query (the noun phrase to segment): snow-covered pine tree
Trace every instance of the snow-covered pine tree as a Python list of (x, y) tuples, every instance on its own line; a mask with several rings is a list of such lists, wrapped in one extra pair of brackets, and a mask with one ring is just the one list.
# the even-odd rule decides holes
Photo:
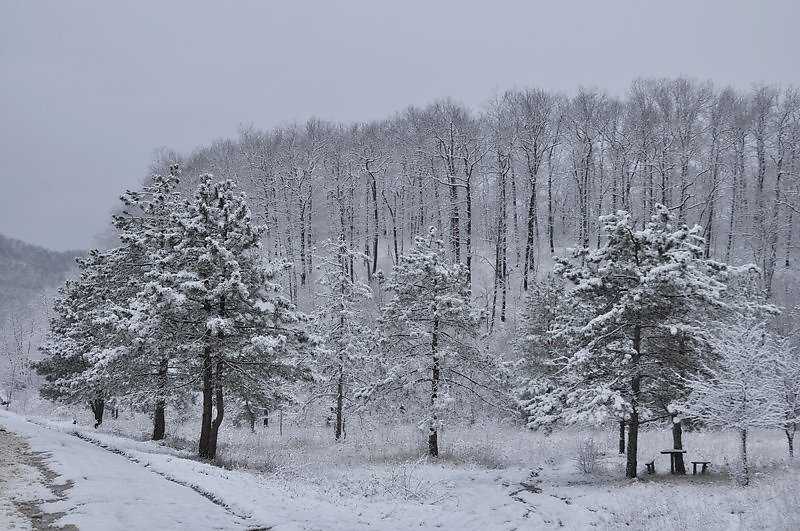
[(784, 426), (786, 419), (782, 401), (783, 383), (776, 371), (776, 362), (781, 356), (782, 344), (768, 332), (764, 324), (743, 319), (723, 324), (709, 340), (717, 356), (716, 363), (704, 367), (703, 373), (691, 377), (687, 382), (691, 392), (687, 400), (677, 407), (686, 416), (703, 421), (707, 426), (721, 428), (733, 428), (738, 430), (740, 438), (740, 465), (736, 475), (739, 485), (746, 485), (750, 482), (747, 458), (747, 436), (750, 429), (757, 428), (774, 428)]
[(184, 325), (183, 343), (176, 347), (194, 352), (200, 362), (194, 369), (202, 385), (202, 420), (198, 455), (212, 460), (216, 454), (218, 432), (225, 413), (225, 399), (231, 392), (246, 395), (251, 402), (270, 402), (281, 381), (298, 379), (308, 375), (304, 358), (309, 339), (304, 327), (305, 319), (282, 294), (275, 278), (282, 268), (262, 265), (258, 250), (263, 227), (254, 226), (244, 195), (237, 192), (235, 184), (229, 180), (219, 182), (204, 174), (193, 197), (175, 217), (180, 233), (179, 243), (174, 246), (173, 263), (182, 267), (162, 276), (160, 283), (181, 295), (184, 313), (193, 318)]
[(385, 332), (385, 369), (382, 380), (373, 383), (363, 394), (390, 391), (422, 391), (428, 414), (420, 426), (428, 430), (428, 454), (435, 457), (439, 455), (438, 434), (442, 420), (442, 412), (457, 391), (466, 391), (489, 403), (493, 402), (492, 395), (498, 393), (498, 387), (493, 385), (501, 371), (502, 364), (498, 358), (476, 347), (478, 327), (485, 314), (472, 305), (468, 270), (463, 264), (449, 262), (441, 241), (436, 238), (435, 229), (431, 228), (427, 237), (417, 237), (413, 248), (399, 259), (385, 288), (393, 295), (382, 311), (381, 322)]
[(137, 302), (159, 261), (154, 252), (170, 246), (173, 242), (163, 243), (164, 232), (177, 205), (177, 168), (173, 167), (169, 176), (153, 176), (152, 183), (135, 192), (129, 190), (121, 197), (125, 210), (114, 217), (112, 222), (120, 241), (120, 246), (109, 250), (92, 250), (87, 258), (79, 261), (79, 276), (77, 280), (67, 282), (56, 302), (49, 338), (43, 349), (47, 357), (37, 366), (48, 382), (42, 389), (46, 397), (74, 400), (89, 399), (97, 425), (101, 424), (105, 400), (127, 398), (137, 407), (143, 407), (155, 394), (154, 439), (162, 439), (164, 432), (163, 410), (165, 397), (166, 366), (170, 349), (164, 346), (164, 336), (170, 333), (156, 325), (163, 322), (154, 306), (145, 307)]
[[(709, 308), (720, 304), (726, 265), (703, 259), (703, 245), (699, 227), (672, 226), (673, 219), (666, 207), (658, 205), (650, 222), (641, 230), (635, 229), (629, 214), (622, 211), (601, 218), (606, 234), (606, 244), (596, 250), (581, 249), (575, 252), (572, 259), (559, 259), (558, 271), (573, 285), (566, 292), (557, 320), (550, 332), (554, 337), (576, 342), (571, 354), (558, 361), (557, 382), (531, 405), (531, 426), (556, 419), (569, 422), (614, 418), (627, 420), (628, 434), (626, 477), (636, 477), (637, 470), (638, 434), (640, 421), (652, 416), (655, 393), (660, 390), (657, 372), (669, 367), (682, 372), (680, 361), (656, 339), (677, 333), (694, 334), (697, 328), (690, 326)], [(557, 405), (562, 410), (555, 415)]]
[(532, 282), (526, 295), (524, 305), (519, 317), (519, 322), (513, 347), (516, 354), (528, 364), (535, 367), (550, 360), (556, 347), (553, 337), (547, 333), (557, 317), (559, 304), (564, 293), (564, 280), (558, 275), (548, 273), (543, 280)]
[(127, 317), (120, 322), (128, 336), (127, 372), (136, 386), (129, 391), (129, 397), (138, 408), (153, 408), (153, 440), (163, 439), (166, 428), (165, 410), (168, 403), (183, 405), (187, 398), (189, 374), (184, 369), (189, 363), (184, 358), (188, 353), (178, 351), (175, 347), (183, 329), (182, 323), (188, 318), (182, 312), (180, 296), (174, 290), (166, 289), (161, 280), (164, 275), (168, 276), (178, 264), (173, 263), (173, 248), (182, 236), (175, 224), (174, 216), (182, 207), (182, 200), (178, 191), (180, 170), (177, 165), (171, 165), (167, 176), (154, 175), (148, 185), (136, 192), (128, 191), (121, 197), (124, 207), (122, 213), (114, 216), (113, 223), (122, 244), (137, 261), (136, 267), (139, 289), (127, 302)]
[(337, 242), (325, 241), (322, 246), (326, 253), (320, 260), (323, 273), (319, 280), (324, 289), (318, 295), (319, 304), (315, 312), (314, 322), (317, 333), (322, 339), (322, 351), (317, 362), (317, 372), (325, 387), (324, 396), (333, 396), (335, 417), (334, 426), (334, 437), (338, 442), (345, 434), (344, 403), (353, 387), (366, 385), (363, 372), (369, 355), (377, 345), (377, 332), (367, 324), (366, 305), (373, 295), (370, 286), (352, 279), (350, 265), (358, 258), (364, 258), (363, 254), (354, 252), (347, 244), (343, 234)]
[(79, 278), (68, 281), (59, 291), (60, 296), (56, 299), (47, 339), (40, 348), (46, 357), (35, 366), (46, 379), (40, 391), (43, 397), (73, 403), (87, 401), (93, 412), (96, 427), (102, 424), (105, 402), (110, 398), (123, 396), (131, 382), (120, 370), (128, 339), (118, 324), (126, 312), (127, 299), (138, 289), (137, 276), (129, 266), (133, 262), (126, 249), (118, 248), (108, 251), (92, 250), (86, 258), (78, 260)]
[(543, 280), (530, 282), (523, 307), (519, 315), (513, 345), (514, 353), (516, 357), (514, 373), (514, 392), (519, 408), (524, 412), (534, 397), (540, 396), (550, 387), (554, 369), (554, 360), (567, 353), (568, 343), (562, 339), (556, 339), (549, 331), (558, 316), (560, 303), (564, 293), (565, 283), (561, 276), (549, 273)]

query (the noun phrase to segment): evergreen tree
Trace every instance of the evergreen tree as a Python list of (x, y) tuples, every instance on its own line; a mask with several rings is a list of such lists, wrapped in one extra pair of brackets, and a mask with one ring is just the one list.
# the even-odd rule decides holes
[(87, 401), (94, 415), (96, 427), (102, 424), (107, 399), (124, 395), (131, 379), (118, 377), (117, 373), (125, 351), (123, 332), (118, 325), (127, 297), (137, 289), (136, 276), (127, 274), (130, 261), (125, 249), (118, 248), (108, 251), (91, 250), (87, 258), (78, 260), (79, 279), (67, 281), (59, 291), (60, 296), (56, 299), (49, 333), (41, 349), (46, 357), (35, 366), (46, 379), (40, 391), (43, 397), (73, 403)]
[(153, 439), (164, 437), (164, 407), (167, 393), (166, 382), (170, 349), (165, 347), (165, 336), (175, 331), (164, 331), (158, 307), (141, 305), (142, 294), (147, 291), (149, 278), (158, 267), (158, 257), (153, 253), (175, 243), (164, 241), (164, 232), (168, 226), (170, 216), (178, 204), (177, 186), (177, 168), (173, 167), (169, 176), (154, 175), (151, 183), (138, 192), (127, 191), (121, 198), (126, 210), (112, 219), (121, 245), (109, 250), (92, 250), (86, 259), (79, 261), (80, 276), (77, 280), (68, 282), (62, 290), (62, 297), (57, 300), (49, 338), (43, 349), (47, 357), (38, 366), (39, 372), (45, 375), (49, 383), (42, 388), (43, 396), (71, 400), (89, 395), (97, 426), (101, 423), (105, 400), (127, 398), (138, 408), (155, 404)]
[(126, 210), (113, 219), (122, 245), (108, 251), (91, 251), (88, 258), (79, 262), (80, 278), (67, 283), (56, 305), (49, 339), (43, 350), (49, 356), (38, 365), (48, 382), (42, 394), (69, 400), (90, 400), (99, 426), (105, 399), (127, 397), (138, 405), (155, 407), (153, 439), (162, 438), (165, 430), (164, 411), (168, 401), (179, 402), (187, 396), (176, 391), (188, 388), (192, 382), (202, 381), (203, 415), (199, 448), (201, 457), (215, 458), (218, 431), (224, 417), (224, 400), (229, 393), (248, 406), (271, 403), (288, 398), (287, 383), (306, 376), (305, 345), (310, 342), (303, 325), (306, 319), (281, 294), (275, 279), (282, 267), (263, 267), (258, 251), (261, 228), (253, 226), (244, 195), (238, 194), (232, 181), (216, 182), (204, 175), (192, 200), (181, 202), (177, 193), (177, 170), (166, 177), (155, 176), (152, 183), (139, 192), (127, 192), (123, 198)]
[(355, 384), (365, 385), (363, 372), (369, 355), (376, 345), (377, 332), (368, 326), (365, 305), (372, 297), (372, 291), (369, 286), (353, 279), (350, 273), (350, 264), (362, 255), (351, 250), (342, 234), (337, 242), (325, 241), (322, 247), (328, 252), (322, 259), (323, 274), (319, 281), (325, 290), (318, 294), (320, 303), (315, 313), (315, 327), (322, 339), (323, 349), (317, 364), (318, 375), (326, 387), (325, 394), (334, 396), (334, 436), (337, 441), (345, 436), (344, 402)]
[(140, 278), (138, 291), (127, 301), (127, 316), (120, 321), (127, 331), (129, 373), (137, 375), (134, 380), (140, 384), (131, 391), (129, 398), (140, 408), (153, 408), (153, 440), (164, 439), (166, 427), (165, 410), (168, 403), (183, 407), (188, 397), (190, 375), (185, 370), (188, 352), (180, 352), (175, 348), (176, 340), (183, 332), (182, 324), (188, 317), (181, 312), (180, 299), (174, 292), (162, 289), (160, 279), (175, 266), (170, 259), (171, 253), (181, 236), (174, 223), (174, 215), (183, 206), (178, 190), (180, 169), (173, 164), (167, 176), (154, 175), (151, 183), (138, 192), (127, 191), (121, 198), (125, 207), (121, 214), (114, 216), (113, 222), (123, 246), (129, 249), (138, 262), (136, 271)]
[(462, 264), (449, 262), (441, 241), (435, 237), (435, 230), (431, 227), (429, 237), (417, 237), (413, 248), (399, 259), (385, 287), (393, 296), (383, 310), (381, 320), (386, 336), (383, 378), (364, 392), (368, 395), (380, 390), (404, 390), (412, 392), (422, 386), (426, 387), (427, 414), (421, 425), (428, 430), (428, 454), (435, 457), (439, 454), (438, 433), (441, 426), (443, 410), (459, 390), (467, 391), (492, 404), (490, 396), (498, 392), (492, 381), (497, 379), (501, 365), (499, 359), (476, 348), (477, 331), (484, 314), (472, 305), (468, 269)]
[(202, 383), (202, 420), (198, 455), (212, 460), (216, 454), (218, 432), (224, 417), (226, 397), (232, 390), (257, 403), (269, 403), (284, 380), (294, 380), (308, 374), (304, 358), (309, 339), (304, 329), (305, 316), (297, 312), (289, 300), (280, 295), (280, 287), (275, 280), (282, 267), (262, 265), (258, 250), (263, 227), (254, 226), (243, 194), (237, 193), (235, 184), (229, 180), (216, 182), (207, 174), (201, 178), (193, 198), (174, 216), (179, 237), (168, 259), (173, 265), (160, 279), (160, 289), (173, 292), (185, 316), (192, 316), (184, 325), (184, 333), (177, 348), (195, 353), (199, 359), (195, 374)]
[(559, 275), (549, 274), (542, 280), (531, 283), (528, 290), (523, 308), (520, 313), (516, 336), (514, 343), (514, 352), (529, 365), (535, 371), (537, 367), (548, 362), (554, 355), (554, 351), (558, 350), (559, 345), (548, 332), (558, 316), (558, 307), (563, 296), (565, 288), (563, 279)]
[(531, 425), (558, 419), (570, 422), (611, 418), (624, 419), (628, 426), (626, 477), (635, 477), (637, 473), (638, 430), (641, 420), (652, 418), (664, 371), (671, 370), (683, 375), (687, 369), (681, 357), (666, 349), (661, 341), (664, 337), (681, 333), (690, 337), (699, 331), (693, 325), (709, 308), (722, 305), (723, 281), (728, 269), (725, 265), (702, 258), (703, 245), (699, 227), (673, 226), (673, 219), (667, 208), (658, 205), (650, 222), (642, 230), (636, 230), (628, 214), (622, 211), (601, 218), (607, 238), (606, 244), (594, 251), (582, 249), (575, 252), (572, 259), (560, 259), (558, 270), (573, 286), (566, 293), (556, 322), (549, 333), (572, 344), (570, 355), (558, 360), (557, 382), (531, 405)]
[(563, 339), (557, 339), (549, 332), (558, 317), (559, 306), (565, 290), (564, 280), (559, 275), (549, 274), (542, 280), (531, 282), (519, 320), (513, 345), (514, 351), (517, 357), (514, 370), (515, 380), (514, 390), (518, 405), (523, 412), (531, 405), (533, 399), (551, 391), (554, 364), (554, 360), (567, 353), (568, 345)]

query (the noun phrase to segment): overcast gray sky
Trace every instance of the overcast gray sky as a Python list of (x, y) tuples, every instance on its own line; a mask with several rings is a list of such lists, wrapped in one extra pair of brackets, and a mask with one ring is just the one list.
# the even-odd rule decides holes
[(156, 147), (168, 147), (187, 152), (218, 137), (234, 136), (240, 123), (266, 129), (282, 122), (317, 117), (342, 121), (381, 119), (412, 104), (423, 104), (447, 95), (476, 108), (496, 89), (533, 86), (571, 91), (583, 83), (623, 94), (634, 77), (686, 76), (747, 88), (754, 82), (800, 85), (800, 0), (544, 1), (283, 1), (168, 1), (0, 1), (0, 233), (54, 249), (87, 248), (104, 228), (120, 193), (141, 183)]

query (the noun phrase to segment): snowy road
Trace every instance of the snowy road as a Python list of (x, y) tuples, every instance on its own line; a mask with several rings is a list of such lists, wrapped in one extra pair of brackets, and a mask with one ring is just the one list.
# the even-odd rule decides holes
[[(495, 470), (461, 469), (440, 464), (422, 464), (417, 472), (400, 464), (353, 469), (335, 485), (301, 478), (284, 478), (218, 467), (191, 459), (183, 452), (148, 441), (137, 441), (73, 425), (41, 419), (28, 419), (0, 410), (0, 437), (0, 529), (51, 529), (47, 526), (72, 525), (82, 531), (101, 530), (121, 530), (270, 529), (274, 531), (352, 531), (362, 529), (398, 530), (423, 529), (502, 531), (560, 528), (575, 529), (602, 528), (607, 517), (595, 508), (582, 507), (574, 497), (586, 495), (582, 490), (566, 494), (550, 487), (545, 493), (536, 485), (541, 481), (522, 469)], [(419, 490), (422, 500), (407, 496)], [(364, 492), (358, 486), (369, 486), (371, 492)]]
[[(250, 529), (260, 527), (234, 514), (190, 488), (171, 481), (123, 456), (110, 452), (70, 434), (35, 425), (15, 416), (2, 413), (0, 420), (0, 442), (0, 529), (46, 528), (53, 519), (56, 526), (73, 525), (82, 531), (126, 529), (172, 530), (185, 529)], [(54, 476), (50, 481), (36, 465), (36, 452), (42, 452), (40, 461)], [(64, 495), (60, 500), (58, 486), (65, 484)]]
[(45, 516), (39, 509), (38, 504), (43, 500), (57, 499), (58, 488), (47, 488), (48, 481), (39, 459), (31, 453), (25, 439), (14, 434), (0, 426), (0, 529), (30, 529), (34, 523), (38, 526), (46, 525), (59, 515)]

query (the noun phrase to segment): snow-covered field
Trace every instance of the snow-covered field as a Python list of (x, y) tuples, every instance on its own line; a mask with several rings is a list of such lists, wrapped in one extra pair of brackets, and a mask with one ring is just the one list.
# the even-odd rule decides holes
[[(444, 456), (438, 461), (421, 460), (420, 433), (405, 428), (352, 429), (347, 443), (334, 446), (326, 429), (285, 426), (282, 437), (274, 427), (253, 433), (228, 426), (221, 434), (221, 467), (193, 460), (193, 443), (186, 450), (120, 436), (146, 427), (142, 418), (109, 419), (100, 431), (67, 422), (23, 417), (0, 411), (0, 426), (27, 439), (28, 450), (17, 437), (15, 445), (2, 444), (0, 528), (30, 528), (30, 522), (18, 502), (44, 500), (34, 505), (44, 514), (63, 513), (56, 525), (72, 524), (83, 530), (134, 529), (308, 529), (331, 530), (378, 529), (698, 529), (800, 529), (800, 513), (796, 501), (800, 466), (786, 458), (785, 443), (779, 432), (761, 432), (752, 438), (754, 481), (750, 488), (737, 488), (729, 478), (727, 463), (736, 461), (736, 436), (723, 433), (686, 433), (687, 457), (704, 456), (712, 461), (711, 475), (675, 477), (664, 473), (669, 463), (657, 452), (670, 441), (665, 430), (643, 433), (641, 461), (655, 454), (658, 474), (631, 481), (622, 479), (623, 462), (615, 453), (613, 432), (560, 432), (548, 437), (509, 426), (479, 425), (446, 431), (443, 435)], [(576, 444), (591, 437), (608, 453), (596, 473), (584, 474), (575, 467)], [(49, 481), (28, 461), (18, 462), (25, 452), (44, 452), (42, 463), (57, 476)], [(170, 442), (179, 447), (184, 430), (188, 441), (194, 425), (185, 425)], [(62, 499), (57, 499), (51, 487), (66, 484)]]

